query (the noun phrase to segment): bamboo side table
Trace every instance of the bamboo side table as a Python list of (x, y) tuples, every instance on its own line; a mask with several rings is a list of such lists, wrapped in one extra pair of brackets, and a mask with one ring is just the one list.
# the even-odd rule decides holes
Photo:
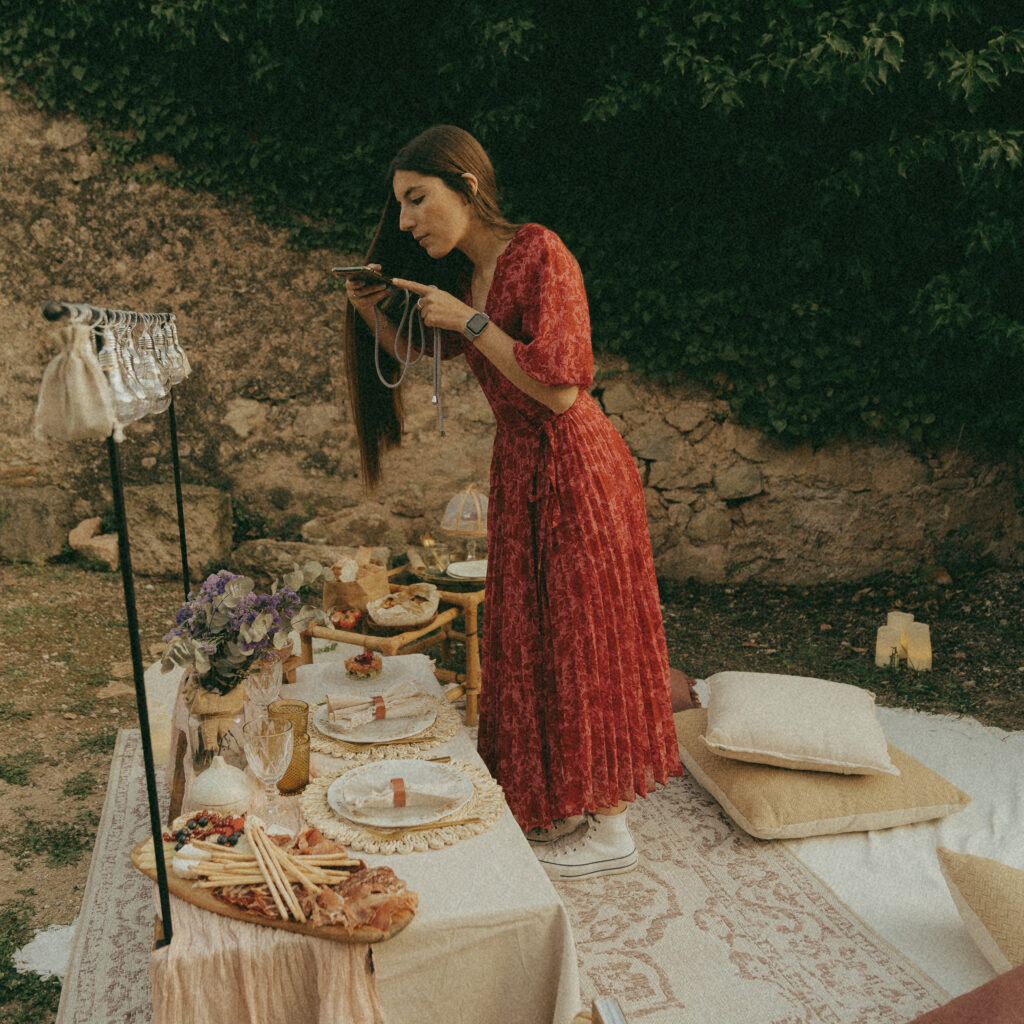
[[(313, 664), (313, 637), (354, 645), (379, 652), (383, 656), (418, 653), (440, 642), (442, 658), (448, 659), (452, 639), (465, 644), (466, 665), (465, 673), (435, 667), (435, 674), (440, 681), (452, 684), (445, 692), (451, 702), (466, 695), (465, 723), (469, 726), (477, 725), (482, 678), (478, 629), (478, 608), (483, 604), (485, 591), (481, 589), (464, 592), (439, 591), (439, 612), (429, 624), (396, 635), (379, 636), (315, 625), (300, 633), (301, 651), (297, 664)], [(452, 624), (461, 614), (464, 618), (465, 630), (457, 630)], [(401, 588), (392, 584), (392, 591)]]

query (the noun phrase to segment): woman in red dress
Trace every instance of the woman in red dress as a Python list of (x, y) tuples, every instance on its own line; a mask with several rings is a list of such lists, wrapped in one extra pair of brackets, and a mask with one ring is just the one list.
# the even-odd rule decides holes
[[(491, 162), (473, 136), (449, 125), (429, 129), (402, 149), (388, 170), (392, 190), (368, 257), (397, 277), (395, 287), (415, 293), (424, 324), (441, 329), (445, 356), (464, 355), (493, 409), (497, 424), (491, 465), (479, 749), (549, 876), (573, 879), (634, 869), (638, 856), (626, 825), (625, 805), (682, 772), (672, 716), (667, 655), (641, 482), (628, 447), (586, 390), (592, 383), (593, 364), (586, 293), (578, 264), (556, 234), (537, 224), (513, 225), (501, 217)], [(381, 451), (401, 436), (400, 399), (375, 378), (372, 333), (376, 319), (382, 348), (395, 355), (395, 323), (387, 314), (395, 289), (350, 279), (345, 287), (356, 316), (346, 317), (349, 382), (367, 481), (379, 479)]]

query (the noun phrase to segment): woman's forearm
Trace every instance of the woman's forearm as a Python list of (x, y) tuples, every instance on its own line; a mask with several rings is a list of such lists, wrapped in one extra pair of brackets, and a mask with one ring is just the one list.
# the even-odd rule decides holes
[(546, 385), (529, 376), (516, 360), (514, 352), (515, 341), (491, 321), (472, 344), (517, 388), (558, 414), (567, 411), (575, 402), (579, 388), (573, 385)]

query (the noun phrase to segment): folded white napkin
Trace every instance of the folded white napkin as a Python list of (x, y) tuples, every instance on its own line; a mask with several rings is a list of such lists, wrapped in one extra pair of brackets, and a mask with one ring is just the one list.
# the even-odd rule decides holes
[(396, 763), (394, 773), (396, 777), (386, 781), (356, 779), (341, 788), (339, 796), (352, 810), (370, 810), (380, 808), (407, 807), (425, 810), (441, 810), (446, 807), (455, 807), (460, 801), (460, 792), (457, 780), (443, 778), (432, 781), (422, 780), (407, 780), (403, 778), (400, 764)]
[(429, 708), (429, 697), (413, 683), (404, 681), (393, 685), (378, 695), (371, 696), (350, 694), (327, 695), (327, 715), (329, 722), (343, 730), (352, 729), (369, 723), (378, 718), (394, 718), (412, 716)]

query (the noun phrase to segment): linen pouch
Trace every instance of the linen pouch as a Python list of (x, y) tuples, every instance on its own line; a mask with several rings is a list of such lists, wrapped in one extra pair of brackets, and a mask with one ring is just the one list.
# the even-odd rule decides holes
[(36, 440), (51, 439), (66, 441), (107, 438), (113, 432), (116, 423), (110, 388), (98, 360), (90, 326), (80, 323), (61, 326), (56, 333), (63, 350), (53, 358), (44, 372), (33, 422), (33, 432)]

